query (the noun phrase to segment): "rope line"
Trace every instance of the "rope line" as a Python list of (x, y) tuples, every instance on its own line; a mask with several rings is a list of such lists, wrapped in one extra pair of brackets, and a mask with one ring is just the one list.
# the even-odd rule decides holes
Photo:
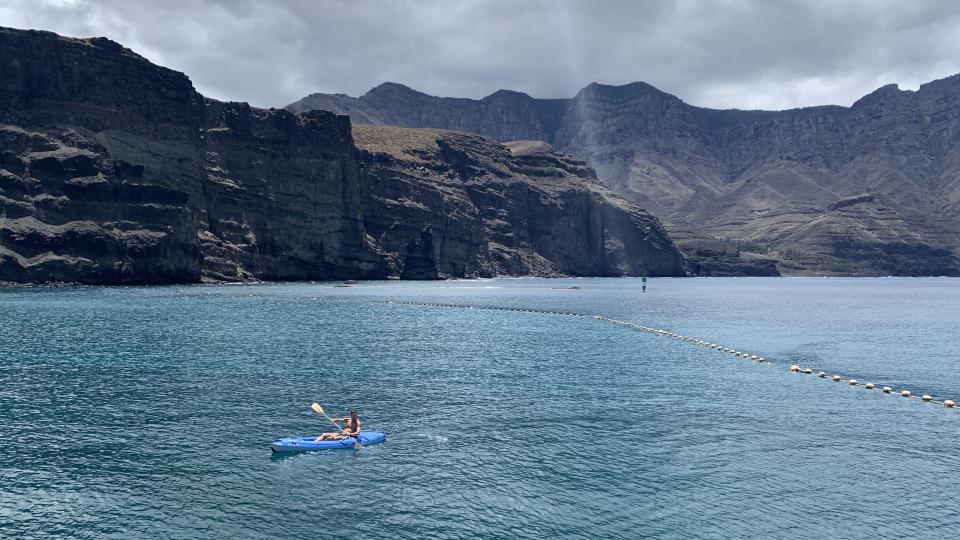
[[(736, 357), (743, 358), (760, 363), (773, 364), (768, 360), (762, 357), (722, 346), (714, 343), (665, 330), (609, 318), (596, 314), (595, 319), (638, 330), (691, 343), (721, 352), (731, 354)], [(876, 385), (872, 383), (862, 383), (853, 378), (846, 378), (840, 375), (834, 375), (828, 378), (826, 372), (818, 371), (817, 376), (822, 379), (854, 386), (860, 386), (867, 390), (876, 390)], [(941, 404), (948, 408), (954, 408), (956, 405), (955, 401), (948, 399), (935, 399), (927, 393), (918, 398), (924, 402), (936, 403)], [(915, 398), (912, 392), (904, 389), (899, 392), (895, 392), (893, 387), (884, 385), (881, 389), (882, 393), (899, 395), (904, 398)], [(814, 373), (813, 368), (805, 368), (792, 363), (788, 368), (788, 372), (808, 375)]]
[(481, 306), (462, 304), (427, 303), (421, 302), (395, 301), (379, 301), (375, 300), (368, 302), (380, 304), (386, 304), (405, 305), (423, 307), (452, 308), (471, 309), (497, 311), (502, 311), (543, 314), (573, 317), (588, 317), (588, 315), (578, 313), (547, 310), (516, 308), (497, 306)]
[[(663, 337), (667, 337), (724, 353), (761, 364), (772, 365), (777, 364), (761, 356), (734, 349), (704, 340), (662, 329), (610, 318), (602, 315), (593, 315), (593, 319), (618, 326), (640, 331)], [(497, 306), (481, 306), (462, 304), (454, 304), (396, 301), (370, 301), (374, 303), (426, 307), (470, 309), (526, 313), (530, 313), (585, 318), (590, 316), (581, 313), (545, 310), (516, 308)], [(947, 408), (953, 408), (957, 405), (953, 399), (935, 399), (926, 393), (918, 398), (908, 390), (902, 389), (898, 392), (891, 386), (883, 386), (879, 390), (886, 394), (897, 395), (906, 399), (918, 399), (924, 402), (941, 404)], [(878, 388), (874, 383), (862, 383), (856, 379), (836, 374), (828, 377), (826, 371), (816, 371), (817, 378), (861, 388), (870, 391)], [(796, 364), (790, 364), (787, 370), (791, 373), (809, 375), (814, 374), (814, 369)]]

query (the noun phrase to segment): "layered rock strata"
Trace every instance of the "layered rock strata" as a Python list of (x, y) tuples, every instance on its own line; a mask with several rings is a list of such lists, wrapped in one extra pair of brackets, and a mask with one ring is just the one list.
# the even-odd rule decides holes
[[(208, 100), (195, 91), (186, 75), (155, 65), (110, 40), (65, 38), (51, 33), (0, 28), (0, 281), (27, 282), (60, 281), (105, 284), (177, 283), (206, 281), (372, 279), (394, 276), (419, 279), (476, 275), (616, 275), (650, 273), (677, 275), (682, 272), (678, 253), (656, 220), (593, 183), (584, 188), (590, 173), (582, 163), (561, 174), (548, 166), (550, 189), (537, 187), (539, 170), (520, 170), (523, 159), (496, 142), (470, 138), (475, 148), (460, 148), (458, 136), (438, 133), (435, 145), (450, 146), (414, 168), (400, 153), (361, 151), (355, 146), (349, 118), (324, 111), (297, 113)], [(489, 181), (488, 198), (480, 205), (453, 200), (468, 196), (466, 187), (441, 189), (431, 184), (440, 178), (479, 190)], [(591, 212), (571, 218), (552, 212), (564, 204)], [(487, 162), (486, 151), (496, 166), (480, 174), (472, 163)], [(499, 214), (513, 231), (501, 230), (492, 217)], [(552, 228), (550, 236), (536, 228)], [(572, 159), (555, 154), (557, 162)]]
[[(596, 180), (595, 173), (583, 163), (540, 142), (511, 142), (503, 144), (476, 135), (449, 131), (367, 126), (354, 126), (354, 136), (372, 180), (364, 185), (364, 227), (386, 254), (393, 273), (402, 277), (433, 277), (434, 273), (451, 276), (536, 275), (619, 276), (682, 275), (684, 261), (658, 221), (638, 206), (611, 193)], [(424, 261), (439, 261), (436, 266)]]

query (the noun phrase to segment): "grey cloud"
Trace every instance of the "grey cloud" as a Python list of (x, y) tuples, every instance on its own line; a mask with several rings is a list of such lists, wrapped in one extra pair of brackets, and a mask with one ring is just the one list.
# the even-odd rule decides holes
[(643, 80), (696, 105), (726, 108), (782, 108), (829, 103), (848, 104), (884, 83), (895, 82), (906, 88), (960, 71), (960, 3), (949, 1), (772, 1), (756, 0), (546, 1), (364, 1), (142, 0), (7, 0), (0, 4), (0, 25), (44, 29), (75, 36), (104, 35), (126, 45), (155, 62), (187, 73), (201, 92), (214, 98), (245, 101), (261, 106), (281, 106), (312, 92), (344, 92), (355, 96), (384, 81), (397, 81), (431, 94), (479, 98), (503, 87), (542, 97), (570, 97), (591, 81), (615, 84)]

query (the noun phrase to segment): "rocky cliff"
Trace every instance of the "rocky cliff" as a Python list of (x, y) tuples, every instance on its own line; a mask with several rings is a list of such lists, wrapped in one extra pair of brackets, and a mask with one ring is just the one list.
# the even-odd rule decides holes
[[(153, 64), (128, 49), (103, 38), (75, 39), (48, 33), (0, 28), (0, 282), (173, 283), (171, 282), (383, 278), (394, 275), (411, 278), (494, 274), (680, 274), (679, 255), (655, 220), (596, 185), (586, 188), (582, 163), (558, 174), (551, 165), (544, 174), (551, 174), (550, 189), (536, 187), (539, 171), (525, 170), (503, 145), (477, 138), (474, 149), (461, 148), (455, 135), (437, 135), (447, 149), (431, 158), (424, 157), (425, 166), (407, 164), (388, 153), (363, 152), (355, 146), (349, 118), (318, 110), (295, 115), (282, 109), (260, 110), (241, 103), (223, 103), (200, 96), (183, 74)], [(576, 218), (532, 225), (523, 231), (524, 220), (562, 218), (551, 213), (557, 204), (582, 205), (587, 213)], [(475, 187), (490, 182), (490, 195), (481, 208), (454, 199), (470, 196), (458, 182)], [(494, 235), (489, 214), (519, 228)], [(550, 238), (539, 235), (534, 226), (554, 226)], [(439, 192), (432, 183), (442, 178), (451, 185)], [(473, 163), (497, 163), (488, 171)], [(571, 159), (551, 154), (559, 162)]]
[(894, 85), (883, 87), (848, 107), (830, 106), (781, 111), (713, 110), (695, 107), (642, 82), (618, 86), (591, 84), (569, 100), (540, 100), (514, 92), (500, 91), (480, 100), (432, 97), (389, 82), (358, 98), (311, 95), (289, 107), (296, 110), (319, 108), (355, 115), (360, 123), (462, 129), (498, 139), (541, 139), (588, 162), (607, 186), (660, 216), (687, 256), (693, 270), (708, 274), (908, 274), (958, 275), (960, 264), (960, 75), (922, 85), (918, 91), (902, 91)]
[(449, 131), (369, 126), (354, 126), (354, 136), (372, 180), (364, 185), (364, 228), (385, 251), (392, 273), (404, 277), (523, 275), (637, 276), (642, 275), (683, 275), (683, 259), (658, 221), (638, 206), (612, 194), (598, 182), (594, 172), (583, 163), (540, 142), (511, 142), (503, 144), (476, 135)]

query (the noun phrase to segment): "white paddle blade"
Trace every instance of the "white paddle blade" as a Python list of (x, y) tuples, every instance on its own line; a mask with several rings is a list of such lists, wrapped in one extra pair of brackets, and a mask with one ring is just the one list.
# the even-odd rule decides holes
[(314, 411), (322, 415), (325, 414), (323, 408), (317, 403), (313, 403), (311, 407)]

